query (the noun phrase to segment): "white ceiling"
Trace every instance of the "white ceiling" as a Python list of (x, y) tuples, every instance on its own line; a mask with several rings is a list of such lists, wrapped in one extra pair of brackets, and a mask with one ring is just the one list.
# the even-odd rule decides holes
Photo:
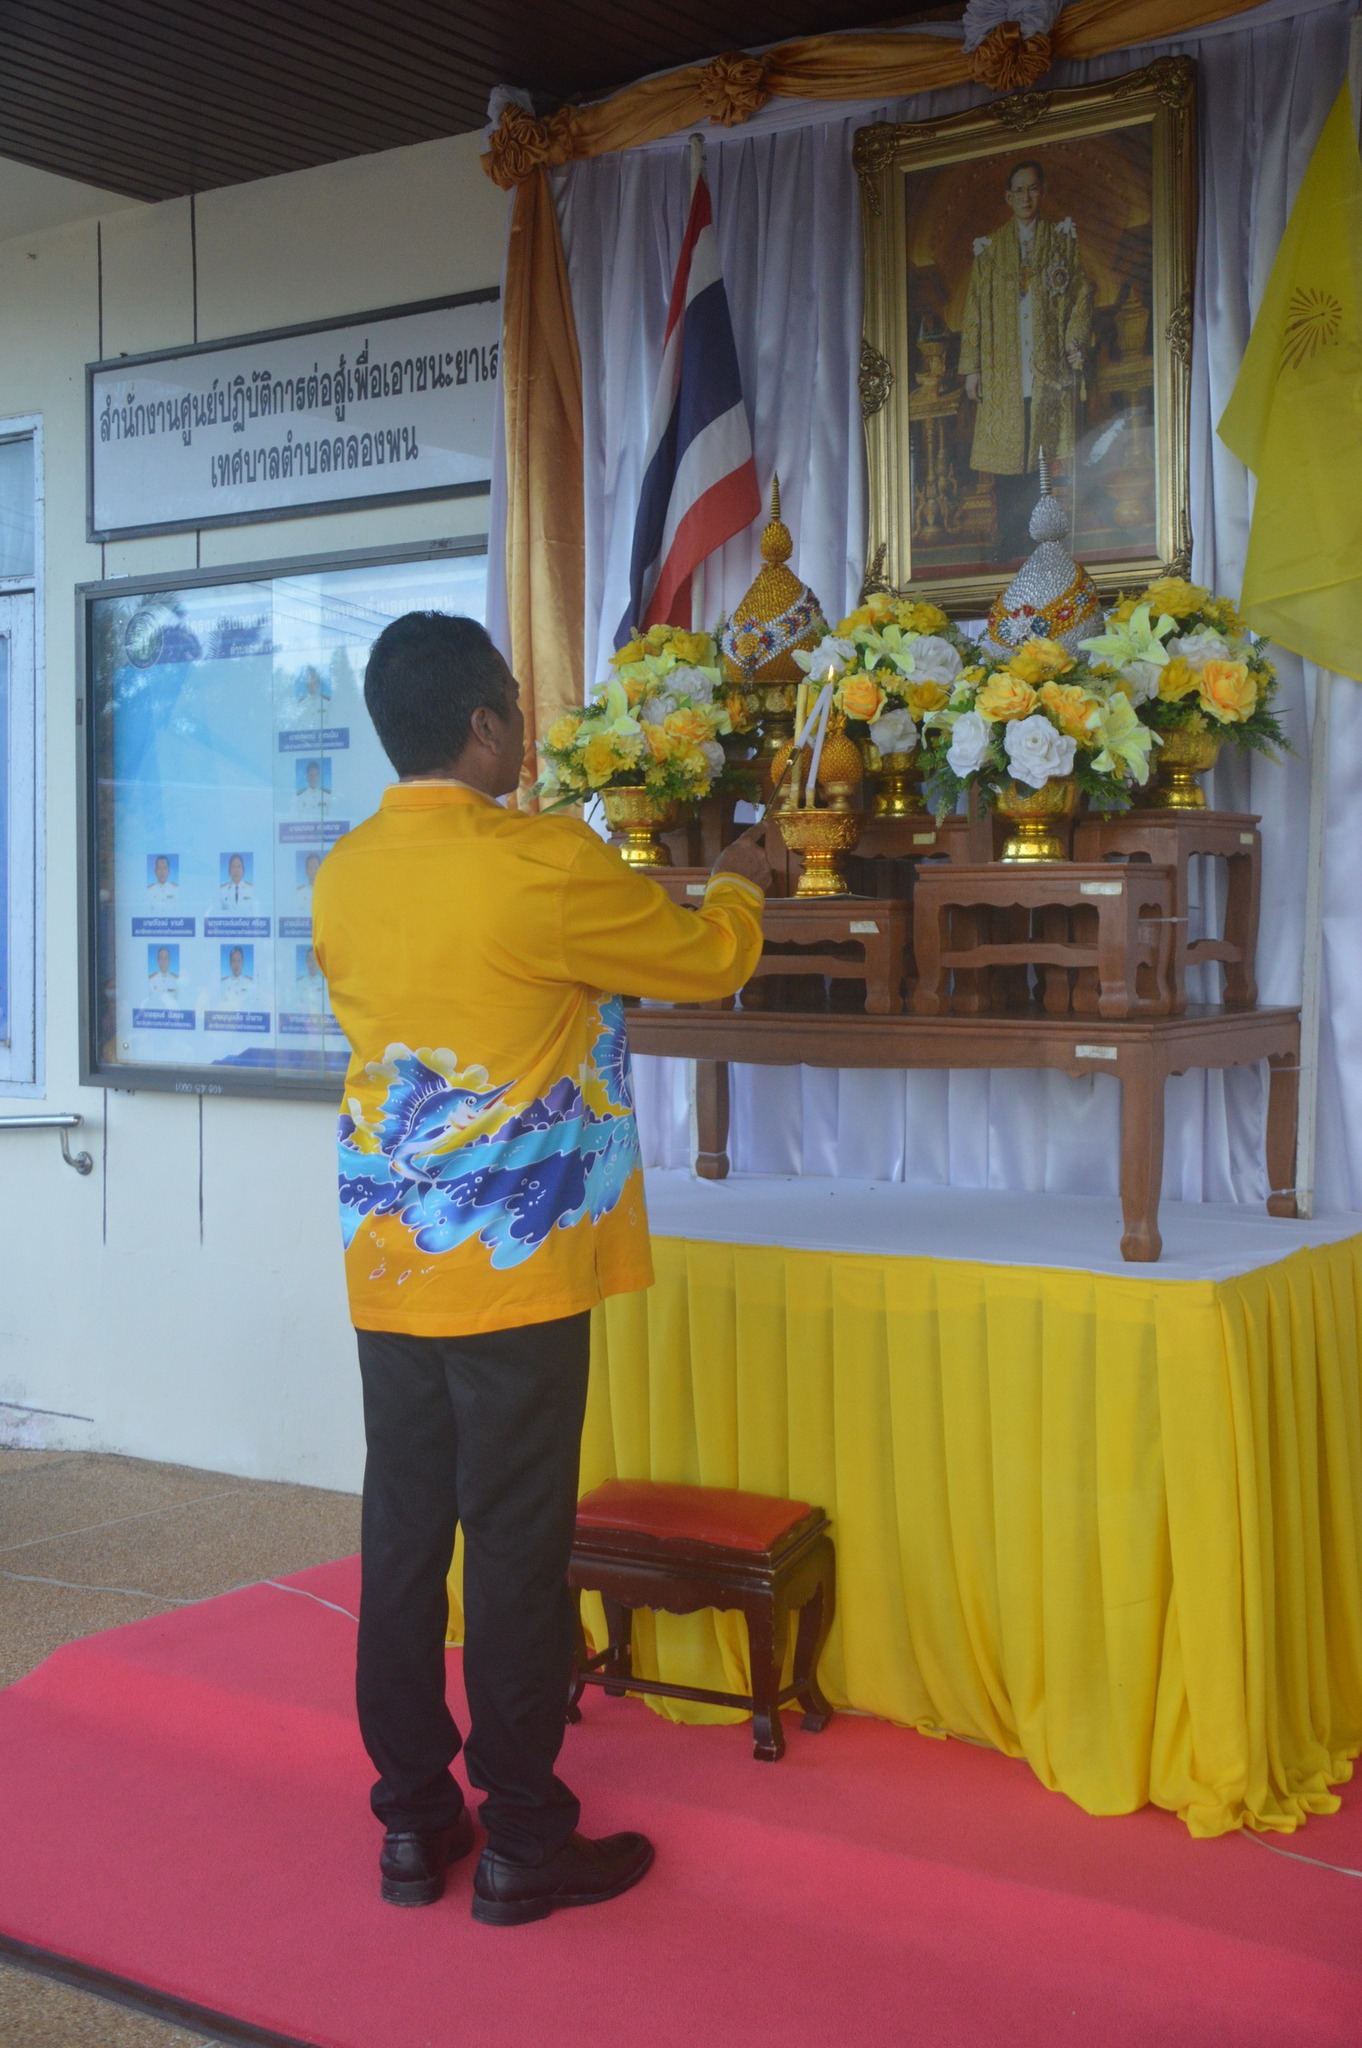
[(83, 219), (140, 206), (142, 202), (5, 158), (0, 156), (0, 242)]

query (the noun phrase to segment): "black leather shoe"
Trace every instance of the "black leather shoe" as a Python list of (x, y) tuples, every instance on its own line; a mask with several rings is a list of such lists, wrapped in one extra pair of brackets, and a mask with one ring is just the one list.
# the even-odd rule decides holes
[(596, 1904), (617, 1896), (638, 1883), (654, 1861), (654, 1845), (640, 1833), (623, 1832), (595, 1841), (575, 1833), (558, 1853), (537, 1867), (515, 1862), (484, 1848), (475, 1874), (472, 1913), (474, 1920), (502, 1927), (543, 1919), (559, 1908)]
[(451, 1826), (432, 1832), (387, 1831), (380, 1856), (381, 1894), (383, 1901), (400, 1906), (424, 1906), (435, 1902), (443, 1895), (447, 1867), (470, 1853), (474, 1845), (474, 1828), (466, 1809)]

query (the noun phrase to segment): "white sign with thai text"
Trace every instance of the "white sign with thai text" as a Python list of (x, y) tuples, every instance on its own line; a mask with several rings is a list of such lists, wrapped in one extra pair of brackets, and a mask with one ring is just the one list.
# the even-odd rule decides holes
[(261, 520), (382, 500), (464, 494), (486, 489), (490, 481), (494, 407), (499, 394), (501, 300), (493, 293), (179, 351), (89, 366), (89, 533), (96, 539)]

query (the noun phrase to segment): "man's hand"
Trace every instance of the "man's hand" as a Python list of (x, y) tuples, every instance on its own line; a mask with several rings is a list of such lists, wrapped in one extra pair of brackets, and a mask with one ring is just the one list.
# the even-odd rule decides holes
[(965, 379), (965, 394), (968, 399), (975, 402), (979, 401), (981, 394), (981, 377), (979, 373), (969, 373)]
[(769, 892), (773, 876), (767, 845), (768, 826), (763, 822), (749, 828), (723, 851), (713, 865), (712, 876), (724, 873), (736, 874)]

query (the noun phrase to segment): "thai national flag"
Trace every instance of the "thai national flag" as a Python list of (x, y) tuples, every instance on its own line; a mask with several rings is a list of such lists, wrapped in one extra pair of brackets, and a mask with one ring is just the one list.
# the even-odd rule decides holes
[(751, 523), (761, 508), (748, 423), (706, 181), (701, 176), (696, 183), (669, 307), (661, 368), (650, 423), (647, 459), (635, 527), (630, 571), (631, 607), (616, 639), (622, 645), (632, 627), (666, 623), (687, 627), (691, 624), (691, 581), (694, 571), (712, 552)]

